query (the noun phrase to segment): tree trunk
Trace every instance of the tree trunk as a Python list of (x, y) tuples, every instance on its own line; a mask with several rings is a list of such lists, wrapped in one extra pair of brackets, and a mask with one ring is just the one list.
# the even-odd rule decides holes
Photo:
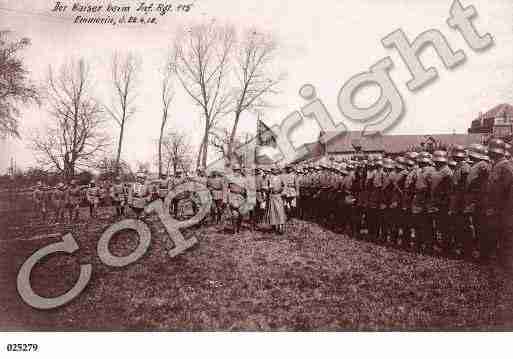
[(240, 113), (236, 113), (234, 122), (230, 136), (228, 147), (227, 156), (229, 160), (231, 160), (233, 152), (233, 143), (235, 139), (236, 132), (238, 125), (238, 124), (240, 117)]
[(124, 130), (124, 118), (121, 123), (120, 129), (120, 133), (118, 145), (116, 161), (115, 166), (115, 177), (117, 177), (119, 173), (119, 167), (121, 151), (123, 138)]
[(165, 117), (164, 117), (161, 124), (159, 140), (158, 145), (158, 170), (159, 178), (162, 174), (162, 141), (164, 132), (165, 122)]

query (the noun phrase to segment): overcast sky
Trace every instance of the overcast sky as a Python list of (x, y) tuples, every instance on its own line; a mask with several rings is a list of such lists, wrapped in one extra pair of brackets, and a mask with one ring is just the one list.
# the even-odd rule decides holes
[[(111, 54), (117, 50), (130, 50), (141, 55), (143, 62), (142, 79), (138, 92), (138, 112), (127, 128), (122, 157), (133, 165), (138, 161), (152, 161), (155, 151), (154, 141), (158, 136), (161, 109), (159, 101), (160, 81), (158, 70), (164, 62), (176, 29), (192, 22), (216, 20), (221, 23), (230, 23), (240, 29), (255, 26), (274, 35), (281, 46), (281, 53), (275, 64), (289, 75), (281, 86), (281, 93), (271, 99), (275, 107), (265, 113), (264, 119), (270, 125), (277, 124), (291, 112), (306, 104), (298, 95), (299, 88), (306, 83), (312, 83), (336, 121), (344, 120), (336, 105), (340, 88), (351, 77), (364, 71), (384, 57), (390, 56), (394, 63), (391, 76), (403, 98), (406, 108), (405, 116), (392, 133), (441, 133), (464, 132), (478, 113), (504, 102), (513, 103), (513, 2), (509, 0), (484, 0), (462, 1), (463, 6), (474, 5), (479, 13), (474, 23), (480, 34), (491, 33), (496, 44), (484, 52), (474, 53), (460, 35), (446, 24), (452, 0), (324, 0), (320, 1), (262, 0), (196, 0), (190, 12), (159, 17), (158, 24), (119, 27), (110, 25), (73, 25), (71, 12), (58, 16), (50, 11), (55, 5), (54, 1), (38, 1), (0, 0), (0, 28), (14, 31), (16, 35), (30, 37), (32, 46), (24, 52), (25, 61), (34, 81), (43, 81), (49, 65), (56, 66), (73, 58), (85, 57), (92, 63), (98, 94), (108, 104), (109, 74), (107, 70)], [(414, 94), (405, 87), (410, 75), (397, 52), (381, 46), (381, 39), (400, 27), (411, 40), (422, 32), (432, 28), (440, 30), (447, 38), (453, 50), (464, 50), (467, 61), (453, 70), (446, 70), (432, 49), (425, 50), (422, 57), (426, 66), (436, 66), (439, 79)], [(187, 131), (196, 146), (199, 142), (202, 125), (196, 108), (177, 83), (175, 87), (176, 94), (171, 109), (169, 127)], [(14, 155), (18, 165), (24, 167), (36, 164), (25, 142), (14, 140), (0, 141), (0, 173), (4, 173)], [(21, 124), (22, 134), (25, 138), (33, 129), (41, 128), (49, 118), (44, 108), (24, 108)], [(314, 140), (318, 134), (318, 126), (310, 120), (306, 122), (292, 134), (296, 144)], [(361, 106), (370, 106), (380, 93), (370, 87), (359, 94), (357, 100)], [(244, 131), (255, 132), (255, 119), (247, 116), (241, 125)], [(111, 3), (139, 5), (140, 1), (116, 0)], [(87, 0), (81, 4), (105, 4), (111, 2)], [(109, 130), (114, 140), (118, 137), (114, 123)], [(347, 122), (350, 129), (362, 129), (353, 123)], [(74, 1), (60, 1), (72, 6)]]

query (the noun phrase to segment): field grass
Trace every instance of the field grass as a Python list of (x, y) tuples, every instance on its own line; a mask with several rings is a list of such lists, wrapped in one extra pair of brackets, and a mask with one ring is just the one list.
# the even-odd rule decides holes
[[(112, 268), (101, 263), (96, 252), (96, 244), (103, 230), (111, 223), (109, 208), (102, 208), (100, 220), (82, 220), (76, 226), (57, 224), (49, 226), (35, 223), (17, 230), (8, 238), (0, 239), (0, 329), (51, 330), (423, 330), (513, 329), (513, 292), (511, 282), (496, 267), (419, 255), (356, 240), (325, 230), (314, 224), (293, 220), (289, 224), (285, 235), (277, 236), (265, 231), (250, 232), (246, 227), (239, 235), (230, 235), (223, 226), (208, 226), (194, 229), (199, 243), (175, 258), (169, 258), (166, 252), (171, 246), (161, 224), (155, 217), (148, 220), (152, 233), (152, 242), (146, 255), (125, 268)], [(73, 256), (61, 254), (49, 256), (34, 268), (31, 282), (36, 292), (44, 296), (57, 296), (68, 290), (77, 280), (80, 263), (92, 263), (93, 273), (87, 288), (76, 299), (62, 307), (46, 311), (32, 309), (20, 299), (16, 291), (16, 275), (22, 263), (36, 250), (60, 239), (47, 235), (71, 232), (81, 247)], [(116, 255), (128, 255), (137, 245), (137, 237), (130, 232), (122, 232), (112, 241), (111, 250)]]

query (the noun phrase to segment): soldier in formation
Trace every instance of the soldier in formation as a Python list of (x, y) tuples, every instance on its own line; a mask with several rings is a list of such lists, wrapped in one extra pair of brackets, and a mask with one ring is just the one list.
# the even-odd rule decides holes
[(369, 159), (347, 160), (339, 163), (322, 160), (297, 167), (300, 218), (317, 222), (328, 227), (333, 219), (346, 234), (357, 238), (365, 234), (368, 239), (430, 254), (460, 255), (470, 260), (478, 259), (487, 263), (494, 255), (500, 258), (513, 258), (513, 227), (510, 223), (513, 203), (511, 184), (513, 169), (509, 145), (498, 139), (491, 139), (487, 145), (473, 144), (468, 147), (453, 146), (450, 151), (440, 150), (432, 152), (407, 152), (394, 158), (377, 156)]

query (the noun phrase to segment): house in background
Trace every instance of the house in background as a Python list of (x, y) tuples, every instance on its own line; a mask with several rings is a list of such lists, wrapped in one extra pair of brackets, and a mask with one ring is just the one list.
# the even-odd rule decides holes
[(364, 155), (370, 157), (374, 155), (390, 155), (395, 156), (411, 150), (420, 151), (432, 151), (436, 148), (442, 148), (449, 149), (455, 145), (462, 145), (466, 147), (473, 143), (481, 143), (483, 139), (482, 134), (445, 134), (423, 135), (388, 135), (362, 136), (360, 131), (349, 131), (335, 136), (325, 143), (322, 143), (321, 139), (323, 135), (330, 135), (330, 133), (319, 133), (319, 141), (305, 144), (305, 148), (308, 150), (306, 155), (296, 159), (294, 163), (314, 160), (325, 156), (333, 160), (338, 161), (345, 159), (350, 159), (357, 155)]
[(484, 113), (480, 113), (476, 119), (472, 121), (471, 126), (468, 130), (468, 134), (481, 134), (483, 137), (488, 138), (492, 136), (504, 139), (507, 141), (511, 141), (513, 134), (513, 106), (509, 104), (500, 104)]

